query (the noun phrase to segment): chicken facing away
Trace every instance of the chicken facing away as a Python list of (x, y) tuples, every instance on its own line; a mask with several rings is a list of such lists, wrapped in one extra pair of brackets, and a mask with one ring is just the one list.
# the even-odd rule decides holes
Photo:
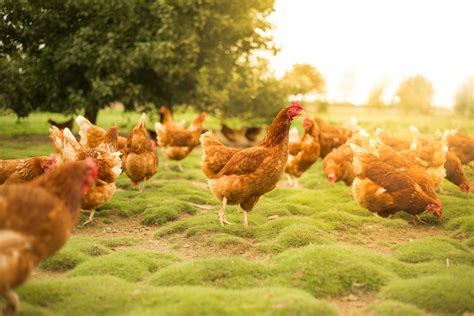
[(81, 202), (82, 209), (90, 212), (89, 218), (83, 225), (93, 222), (96, 209), (111, 199), (116, 189), (115, 181), (122, 171), (121, 167), (122, 163), (120, 158), (121, 153), (115, 150), (114, 144), (116, 144), (118, 131), (117, 127), (111, 128), (108, 133), (110, 143), (105, 142), (98, 148), (91, 148), (81, 145), (67, 128), (62, 131), (54, 127), (50, 127), (50, 137), (53, 142), (57, 159), (59, 164), (72, 161), (83, 160), (89, 157), (95, 162), (98, 168), (98, 176), (95, 182), (95, 186), (84, 195)]
[(19, 299), (13, 289), (24, 283), (33, 269), (41, 261), (53, 255), (66, 243), (78, 219), (81, 207), (81, 198), (92, 186), (97, 176), (97, 168), (93, 160), (89, 158), (83, 161), (64, 163), (31, 182), (0, 187), (0, 294), (5, 298), (6, 304), (2, 315), (15, 315), (19, 307)]
[(0, 184), (6, 184), (21, 183), (30, 181), (49, 171), (56, 163), (56, 158), (53, 155), (49, 156), (40, 156), (22, 159), (12, 160), (0, 160)]
[[(194, 148), (198, 145), (202, 129), (202, 125), (206, 118), (206, 113), (203, 112), (195, 118), (190, 126), (186, 129), (175, 124), (169, 119), (167, 119), (168, 115), (165, 115), (164, 124), (156, 123), (155, 128), (157, 135), (157, 141), (159, 145), (168, 159), (177, 161), (179, 170), (183, 170), (180, 161), (189, 155)], [(168, 163), (166, 160), (166, 167)]]
[[(316, 162), (319, 157), (320, 152), (320, 148), (318, 135), (318, 131), (313, 121), (307, 116), (303, 121), (304, 134), (300, 141), (298, 136), (299, 146), (299, 150), (295, 152), (297, 150), (289, 151), (289, 155), (285, 171), (287, 173), (290, 185), (293, 184), (294, 188), (298, 187), (298, 183), (297, 179)], [(290, 131), (290, 137), (292, 136), (291, 133), (292, 128)]]
[(321, 145), (320, 155), (323, 159), (328, 154), (334, 149), (344, 144), (352, 137), (353, 133), (357, 131), (357, 128), (353, 121), (345, 125), (351, 128), (343, 127), (339, 127), (333, 126), (329, 124), (321, 118), (315, 115), (314, 120), (318, 123), (320, 130), (319, 137), (320, 147)]
[[(83, 116), (79, 116), (76, 118), (76, 122), (80, 129), (79, 133), (80, 139), (80, 145), (91, 148), (97, 148), (106, 143), (110, 144), (110, 132), (103, 129), (93, 124)], [(117, 151), (123, 152), (126, 144), (126, 138), (118, 135), (115, 145)], [(119, 128), (115, 126), (110, 129), (117, 129), (117, 133)]]
[(264, 139), (254, 147), (244, 149), (227, 147), (220, 143), (212, 132), (204, 133), (201, 137), (203, 152), (201, 167), (208, 180), (212, 192), (222, 204), (219, 214), (219, 220), (222, 225), (230, 223), (225, 219), (225, 208), (227, 204), (239, 204), (243, 210), (243, 224), (248, 227), (248, 214), (258, 201), (261, 196), (274, 189), (285, 169), (288, 157), (288, 140), (291, 121), (304, 111), (298, 102), (293, 102), (290, 106), (281, 110), (273, 121)]
[(354, 153), (353, 162), (354, 170), (356, 175), (352, 187), (355, 200), (363, 207), (383, 217), (387, 217), (399, 211), (404, 211), (416, 216), (424, 212), (430, 213), (437, 216), (440, 221), (442, 217), (441, 201), (427, 194), (412, 177), (382, 160), (374, 154), (369, 153), (363, 148), (354, 144), (349, 144)]
[(474, 161), (474, 138), (459, 132), (455, 129), (445, 132), (444, 136), (447, 142), (449, 149), (454, 152), (459, 159), (463, 165), (469, 164), (470, 162)]
[(128, 135), (127, 142), (122, 159), (124, 171), (131, 180), (132, 186), (137, 186), (141, 192), (143, 190), (143, 186), (139, 186), (138, 183), (149, 179), (156, 173), (158, 164), (158, 156), (156, 152), (156, 144), (148, 137), (148, 132), (145, 125), (146, 121), (146, 114), (143, 113), (137, 124)]

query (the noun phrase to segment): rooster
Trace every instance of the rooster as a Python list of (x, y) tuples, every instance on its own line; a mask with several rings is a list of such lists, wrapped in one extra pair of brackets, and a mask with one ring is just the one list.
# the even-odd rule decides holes
[(36, 178), (44, 173), (49, 171), (56, 163), (56, 161), (53, 155), (49, 156), (41, 156), (28, 158), (24, 159), (14, 160), (0, 160), (0, 184), (9, 184), (27, 182), (32, 180)]
[(304, 134), (301, 140), (299, 140), (300, 146), (300, 150), (296, 153), (289, 150), (289, 156), (285, 171), (288, 175), (289, 183), (293, 183), (294, 187), (298, 187), (298, 183), (297, 179), (316, 162), (319, 156), (320, 148), (318, 136), (318, 131), (314, 123), (310, 118), (306, 117), (303, 121)]
[(121, 166), (122, 163), (120, 157), (121, 153), (115, 150), (114, 144), (117, 142), (117, 128), (112, 128), (110, 132), (115, 132), (115, 134), (109, 134), (110, 143), (104, 143), (98, 148), (90, 148), (82, 145), (77, 141), (72, 133), (67, 128), (62, 131), (52, 126), (50, 132), (50, 137), (53, 143), (57, 160), (61, 163), (92, 158), (98, 168), (98, 176), (95, 182), (95, 186), (83, 196), (81, 205), (83, 210), (90, 211), (89, 219), (82, 225), (86, 225), (94, 221), (94, 217), (96, 209), (111, 199), (116, 189), (115, 180), (122, 173)]
[[(93, 124), (83, 116), (77, 116), (76, 121), (80, 129), (79, 133), (80, 139), (80, 145), (91, 148), (96, 148), (105, 142), (109, 142), (107, 132), (103, 129)], [(117, 136), (117, 142), (116, 146), (118, 151), (123, 152), (126, 144), (126, 138), (121, 136)], [(112, 127), (118, 129), (116, 126)]]
[(254, 147), (243, 149), (227, 147), (220, 143), (212, 132), (206, 132), (201, 137), (201, 142), (203, 146), (202, 169), (207, 178), (212, 192), (222, 204), (219, 214), (219, 220), (222, 225), (230, 223), (225, 219), (225, 208), (227, 204), (239, 204), (243, 210), (243, 224), (248, 227), (248, 214), (258, 201), (261, 196), (274, 189), (285, 169), (288, 157), (288, 142), (290, 125), (292, 120), (304, 111), (298, 102), (293, 102), (290, 106), (281, 110), (273, 121), (264, 139)]
[(97, 168), (93, 160), (89, 158), (84, 161), (66, 163), (55, 168), (49, 172), (28, 183), (0, 187), (0, 294), (5, 298), (6, 304), (2, 315), (15, 315), (19, 307), (19, 299), (13, 289), (24, 283), (33, 269), (41, 261), (53, 255), (66, 243), (78, 219), (81, 206), (81, 198), (92, 186), (97, 176)]
[(131, 180), (132, 186), (138, 186), (139, 191), (143, 191), (143, 186), (139, 186), (138, 183), (149, 179), (156, 173), (158, 164), (158, 157), (154, 141), (150, 140), (145, 124), (146, 120), (146, 115), (144, 112), (139, 120), (138, 124), (136, 125), (128, 135), (127, 142), (122, 158), (124, 171)]
[[(171, 124), (165, 115), (164, 124), (156, 123), (155, 128), (157, 135), (157, 140), (158, 144), (162, 149), (167, 158), (171, 160), (176, 160), (180, 171), (183, 171), (180, 161), (189, 155), (194, 148), (199, 144), (199, 140), (201, 133), (202, 125), (206, 118), (206, 113), (203, 112), (195, 118), (192, 123), (187, 129), (180, 127), (175, 124)], [(166, 165), (167, 167), (168, 162), (167, 160)]]
[(389, 164), (382, 161), (377, 155), (369, 153), (363, 148), (354, 144), (349, 144), (354, 153), (353, 162), (354, 170), (356, 175), (352, 187), (355, 200), (363, 207), (383, 217), (387, 217), (399, 211), (404, 211), (416, 216), (424, 212), (434, 214), (441, 221), (442, 215), (441, 201), (425, 193), (417, 182), (407, 174), (401, 171)]

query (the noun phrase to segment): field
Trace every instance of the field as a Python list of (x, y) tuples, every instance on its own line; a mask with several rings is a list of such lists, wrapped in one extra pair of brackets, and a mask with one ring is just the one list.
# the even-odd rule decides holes
[[(165, 170), (162, 155), (158, 173), (146, 183), (145, 190), (140, 193), (131, 188), (129, 179), (123, 174), (117, 181), (118, 190), (112, 199), (96, 213), (96, 222), (88, 226), (78, 225), (73, 237), (57, 255), (42, 263), (25, 285), (18, 289), (22, 302), (20, 315), (335, 315), (445, 315), (474, 313), (474, 193), (464, 194), (445, 180), (441, 196), (444, 214), (442, 223), (431, 216), (421, 216), (427, 224), (412, 224), (410, 216), (402, 213), (391, 219), (380, 218), (361, 208), (352, 198), (351, 188), (339, 183), (330, 188), (323, 174), (320, 160), (299, 180), (303, 188), (291, 189), (283, 178), (275, 190), (264, 196), (249, 215), (249, 229), (241, 225), (241, 212), (234, 206), (227, 208), (227, 219), (236, 224), (221, 227), (217, 218), (218, 202), (211, 194), (200, 168), (201, 149), (197, 148), (183, 163), (185, 171), (179, 172), (172, 163), (170, 170)], [(352, 116), (358, 117), (361, 125), (372, 133), (377, 126), (408, 137), (407, 125), (416, 124), (423, 133), (453, 127), (474, 135), (474, 121), (441, 112), (431, 117), (401, 116), (394, 112), (351, 108), (334, 110), (322, 116), (334, 123), (341, 123)], [(17, 123), (14, 116), (0, 116), (0, 160), (50, 153), (53, 149), (47, 136), (47, 117), (62, 120), (62, 116), (36, 112), (28, 119)], [(116, 122), (125, 132), (138, 119), (138, 113), (124, 115), (116, 111), (102, 111), (97, 125), (107, 127)], [(218, 127), (218, 120), (210, 117), (204, 127)], [(474, 183), (474, 169), (467, 169), (468, 177)], [(176, 119), (189, 119), (191, 114), (178, 114)], [(292, 124), (300, 126), (300, 119)], [(82, 214), (81, 223), (88, 215)]]

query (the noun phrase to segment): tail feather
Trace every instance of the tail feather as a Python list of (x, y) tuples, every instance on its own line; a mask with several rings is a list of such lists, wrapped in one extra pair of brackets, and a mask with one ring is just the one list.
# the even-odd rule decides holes
[(81, 143), (82, 145), (86, 145), (87, 143), (87, 134), (90, 128), (94, 126), (90, 121), (83, 116), (79, 115), (80, 116), (76, 117), (76, 122), (79, 127), (79, 138), (81, 139)]
[(142, 113), (142, 114), (137, 125), (137, 127), (145, 127), (146, 119), (146, 113)]
[(217, 138), (215, 134), (211, 131), (209, 130), (201, 135), (200, 138), (200, 142), (204, 148), (210, 146), (221, 146), (225, 147)]

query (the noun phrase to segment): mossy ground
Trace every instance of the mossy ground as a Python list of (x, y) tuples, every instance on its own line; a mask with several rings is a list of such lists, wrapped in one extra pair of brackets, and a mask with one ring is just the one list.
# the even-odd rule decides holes
[[(290, 188), (283, 179), (276, 189), (262, 198), (249, 216), (250, 228), (241, 225), (242, 213), (235, 205), (227, 208), (227, 219), (235, 224), (221, 227), (217, 220), (218, 203), (210, 192), (200, 168), (200, 147), (182, 162), (185, 170), (179, 173), (172, 161), (168, 170), (164, 170), (165, 160), (161, 154), (158, 174), (145, 183), (145, 190), (140, 193), (131, 187), (126, 175), (119, 176), (115, 196), (96, 213), (96, 222), (88, 226), (78, 225), (74, 235), (63, 249), (51, 258), (41, 263), (29, 281), (18, 290), (22, 300), (21, 315), (205, 315), (214, 314), (243, 315), (332, 315), (341, 314), (404, 315), (459, 314), (474, 311), (472, 300), (474, 293), (474, 193), (465, 194), (449, 183), (443, 183), (444, 193), (440, 195), (445, 210), (442, 223), (425, 214), (423, 218), (428, 224), (410, 224), (410, 216), (398, 213), (393, 219), (382, 219), (359, 207), (352, 197), (351, 189), (339, 183), (331, 188), (324, 177), (320, 160), (300, 178), (301, 189)], [(23, 157), (50, 153), (52, 149), (46, 134), (48, 116), (61, 121), (61, 116), (38, 113), (17, 124), (12, 116), (0, 118), (0, 159)], [(392, 115), (354, 112), (328, 114), (330, 122), (341, 122), (351, 116), (359, 116), (362, 125), (372, 132), (378, 126), (407, 136), (406, 126), (416, 123), (424, 132), (454, 126), (472, 134), (474, 124), (461, 118), (409, 118), (394, 120)], [(124, 118), (112, 111), (104, 111), (99, 117), (99, 125), (107, 127), (116, 122), (126, 132), (139, 116), (134, 114)], [(474, 169), (467, 169), (468, 178), (474, 183)], [(211, 117), (209, 127), (218, 127), (218, 121)], [(185, 119), (192, 115), (177, 115)]]

